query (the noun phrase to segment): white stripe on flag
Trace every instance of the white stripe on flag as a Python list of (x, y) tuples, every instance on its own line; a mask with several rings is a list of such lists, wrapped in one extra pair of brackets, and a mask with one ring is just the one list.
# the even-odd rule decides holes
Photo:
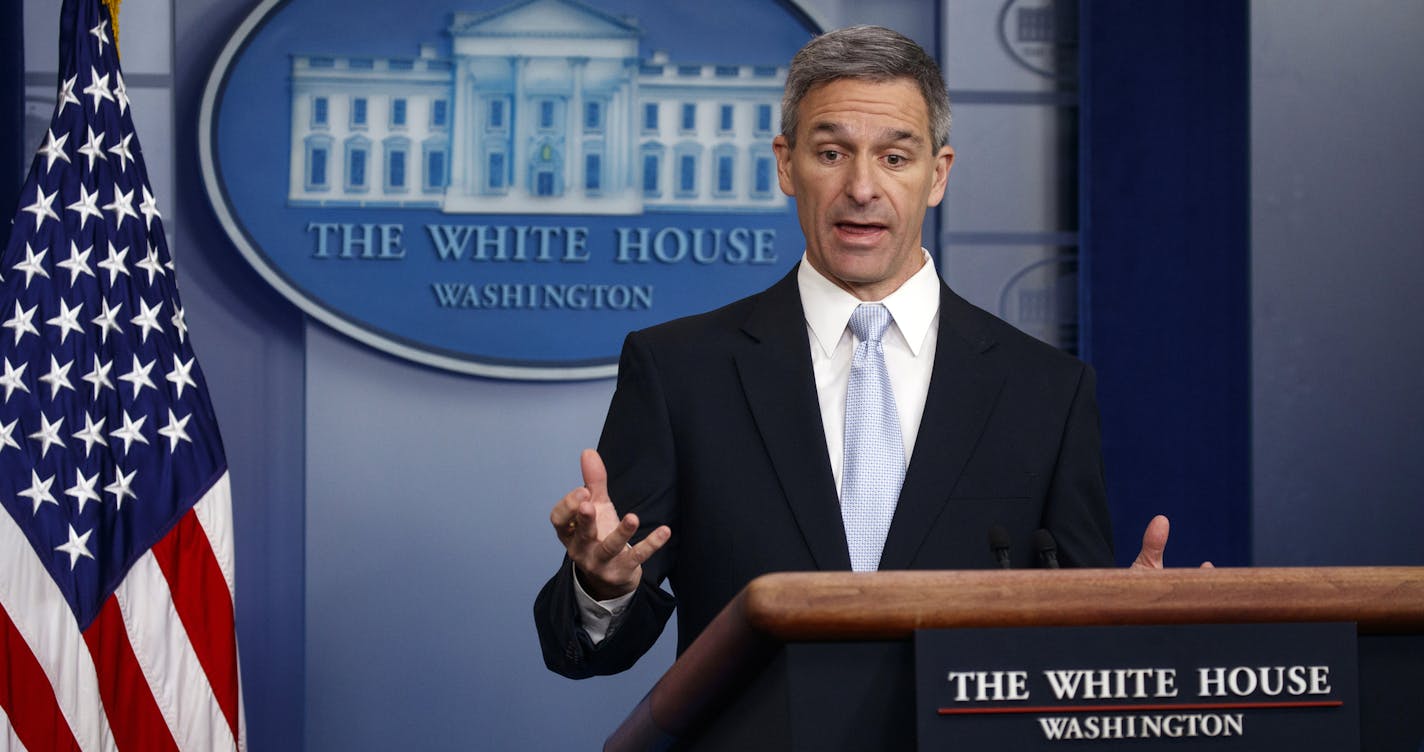
[(174, 606), (168, 583), (150, 549), (136, 562), (115, 592), (133, 650), (154, 698), (179, 748), (197, 751), (234, 749), (236, 745), (207, 677)]
[(207, 537), (227, 585), (230, 598), (235, 602), (234, 549), (232, 529), (232, 507), (230, 481), (228, 472), (224, 471), (221, 477), (197, 503), (193, 509)]
[[(235, 566), (230, 475), (225, 470), (222, 476), (194, 507), (193, 511), (197, 516), (224, 577), (231, 599), (235, 605)], [(247, 736), (243, 695), (238, 692), (239, 752), (245, 752)], [(241, 664), (239, 659), (239, 678), (241, 673)]]
[(58, 587), (35, 555), (33, 548), (10, 514), (0, 510), (0, 568), (7, 575), (0, 578), (0, 601), (54, 688), (56, 702), (82, 750), (106, 752), (117, 749), (102, 706), (95, 666), (73, 614)]

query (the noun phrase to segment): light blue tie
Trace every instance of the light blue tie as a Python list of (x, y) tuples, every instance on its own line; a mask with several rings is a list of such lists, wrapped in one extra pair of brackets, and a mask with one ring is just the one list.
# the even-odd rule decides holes
[(877, 569), (905, 474), (904, 448), (896, 404), (885, 361), (882, 337), (892, 318), (884, 304), (859, 304), (849, 319), (849, 325), (858, 341), (853, 356), (846, 405), (841, 508), (853, 571), (873, 571)]

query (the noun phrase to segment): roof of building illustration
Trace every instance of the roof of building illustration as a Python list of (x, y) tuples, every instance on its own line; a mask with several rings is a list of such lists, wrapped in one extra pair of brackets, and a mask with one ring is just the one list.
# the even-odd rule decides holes
[(549, 36), (587, 38), (594, 37), (639, 37), (642, 32), (635, 17), (610, 14), (578, 0), (522, 0), (496, 10), (482, 13), (455, 13), (448, 31), (455, 36)]

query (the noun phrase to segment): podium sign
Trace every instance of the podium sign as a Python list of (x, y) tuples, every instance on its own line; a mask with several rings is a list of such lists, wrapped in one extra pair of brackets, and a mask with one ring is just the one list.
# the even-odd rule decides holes
[(978, 749), (1047, 750), (1215, 750), (1360, 752), (1356, 626), (1350, 623), (1280, 624), (1135, 626), (922, 630), (915, 633), (918, 747), (922, 750)]

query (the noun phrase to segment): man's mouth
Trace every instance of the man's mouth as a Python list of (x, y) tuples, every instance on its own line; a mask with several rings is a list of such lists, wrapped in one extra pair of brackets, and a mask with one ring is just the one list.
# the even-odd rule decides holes
[(886, 225), (878, 223), (870, 223), (843, 221), (833, 224), (839, 234), (848, 239), (876, 237), (887, 229)]

